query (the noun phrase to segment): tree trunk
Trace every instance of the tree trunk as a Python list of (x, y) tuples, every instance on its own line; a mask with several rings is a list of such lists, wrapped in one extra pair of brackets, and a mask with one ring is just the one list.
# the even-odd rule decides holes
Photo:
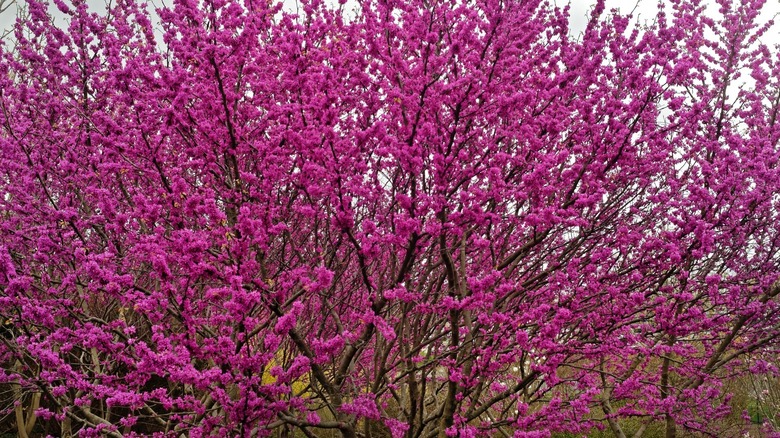
[(666, 427), (665, 438), (676, 438), (676, 423), (673, 417), (667, 414), (666, 419)]

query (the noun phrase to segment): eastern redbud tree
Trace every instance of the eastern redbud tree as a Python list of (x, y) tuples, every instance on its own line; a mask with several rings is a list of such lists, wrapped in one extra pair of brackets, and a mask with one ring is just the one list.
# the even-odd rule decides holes
[(725, 383), (747, 373), (774, 375), (780, 338), (780, 84), (780, 56), (761, 39), (773, 28), (759, 21), (763, 0), (718, 1), (716, 11), (695, 0), (664, 1), (654, 22), (639, 24), (597, 2), (581, 35), (571, 33), (568, 8), (537, 0), (365, 0), (353, 5), (304, 0), (295, 7), (263, 0), (180, 0), (156, 9), (134, 0), (111, 1), (101, 13), (90, 10), (84, 0), (25, 0), (26, 15), (0, 49), (0, 415), (18, 436), (248, 436), (441, 437), (585, 435), (597, 429), (625, 438), (659, 427), (669, 437), (684, 434), (728, 436), (721, 421), (732, 409)]

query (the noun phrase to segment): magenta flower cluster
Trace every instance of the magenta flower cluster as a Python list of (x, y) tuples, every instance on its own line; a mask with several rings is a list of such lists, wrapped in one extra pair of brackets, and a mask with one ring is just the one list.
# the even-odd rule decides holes
[(112, 0), (102, 12), (91, 11), (84, 0), (24, 0), (24, 16), (0, 47), (0, 391), (0, 419), (20, 436), (324, 436), (404, 438), (584, 435), (600, 427), (622, 437), (661, 425), (669, 438), (691, 432), (723, 437), (719, 420), (733, 414), (729, 383), (749, 373), (776, 376), (780, 334), (780, 51), (761, 42), (773, 28), (760, 22), (761, 0), (718, 0), (718, 12), (695, 0), (662, 1), (656, 21), (639, 25), (598, 1), (581, 36), (569, 31), (569, 9), (542, 0), (370, 0), (333, 4), (317, 0), (298, 0), (296, 9), (270, 0), (175, 0), (157, 10), (135, 0)]

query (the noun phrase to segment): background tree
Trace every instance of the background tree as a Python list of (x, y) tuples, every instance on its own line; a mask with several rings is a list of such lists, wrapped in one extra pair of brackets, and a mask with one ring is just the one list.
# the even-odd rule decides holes
[[(9, 409), (19, 436), (41, 431), (62, 436), (264, 436), (278, 434), (415, 437), (506, 435), (538, 437), (608, 426), (615, 436), (625, 436), (624, 421), (663, 422), (666, 433), (721, 433), (713, 420), (728, 414), (728, 396), (720, 392), (724, 381), (747, 372), (771, 373), (780, 329), (778, 318), (780, 220), (778, 205), (778, 51), (760, 43), (770, 26), (756, 24), (763, 1), (720, 2), (719, 16), (708, 16), (698, 1), (674, 1), (644, 28), (598, 2), (581, 37), (569, 36), (567, 9), (539, 1), (365, 1), (353, 8), (310, 1), (291, 14), (276, 2), (179, 0), (151, 15), (145, 5), (126, 0), (109, 4), (105, 13), (91, 12), (84, 1), (26, 2), (30, 17), (15, 26), (15, 51), (4, 47), (0, 64), (0, 315), (6, 325), (0, 341), (1, 383), (13, 389)], [(61, 28), (49, 16), (53, 6), (68, 18)]]

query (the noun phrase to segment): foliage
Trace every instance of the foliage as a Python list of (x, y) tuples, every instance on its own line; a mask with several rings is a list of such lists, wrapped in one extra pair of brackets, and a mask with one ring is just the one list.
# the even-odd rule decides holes
[[(24, 438), (38, 425), (60, 436), (267, 436), (273, 434), (416, 437), (581, 434), (598, 427), (621, 437), (662, 421), (667, 438), (680, 432), (718, 434), (716, 419), (730, 413), (723, 383), (747, 372), (772, 374), (780, 329), (780, 236), (779, 155), (780, 61), (777, 50), (761, 44), (760, 0), (720, 1), (716, 16), (695, 0), (663, 1), (656, 22), (643, 27), (598, 3), (582, 36), (570, 36), (567, 10), (539, 0), (365, 0), (353, 8), (310, 0), (291, 13), (281, 3), (251, 0), (179, 0), (154, 12), (134, 0), (111, 1), (104, 12), (91, 12), (83, 0), (26, 0), (26, 14), (0, 55), (0, 336), (0, 383), (15, 394), (6, 411)], [(67, 18), (60, 26), (50, 17), (54, 7)]]

